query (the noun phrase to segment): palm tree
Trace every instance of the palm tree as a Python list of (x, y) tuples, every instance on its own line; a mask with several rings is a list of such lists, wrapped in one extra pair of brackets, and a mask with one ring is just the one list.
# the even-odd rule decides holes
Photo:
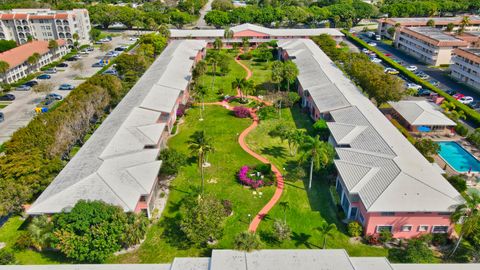
[(323, 236), (323, 249), (327, 248), (326, 247), (327, 237), (329, 236), (333, 236), (334, 233), (337, 229), (336, 225), (333, 223), (329, 224), (325, 221), (323, 221), (321, 225), (317, 228), (316, 228)]
[(431, 20), (428, 20), (426, 25), (430, 27), (435, 27), (435, 21), (433, 19), (429, 19)]
[(299, 73), (299, 71), (295, 63), (290, 60), (284, 63), (283, 72), (283, 76), (284, 78), (287, 82), (287, 90), (290, 91), (290, 83), (294, 81), (297, 77)]
[(233, 38), (234, 34), (235, 33), (231, 30), (229, 29), (231, 28), (225, 28), (224, 33), (224, 37), (225, 39), (229, 39)]
[(158, 26), (157, 31), (163, 36), (169, 38), (170, 36), (170, 31), (167, 25), (163, 24), (162, 24)]
[(233, 89), (237, 89), (240, 93), (242, 100), (243, 98), (242, 91), (241, 91), (244, 85), (244, 82), (247, 81), (243, 78), (235, 78), (232, 82), (232, 87)]
[(207, 70), (207, 64), (203, 59), (196, 64), (194, 69), (193, 72), (194, 79), (196, 80), (205, 74)]
[(282, 207), (284, 214), (284, 222), (286, 225), (286, 212), (289, 208), (289, 202), (285, 201), (283, 201), (278, 204)]
[(210, 65), (212, 65), (212, 69), (213, 77), (211, 87), (213, 92), (213, 90), (215, 81), (216, 73), (217, 66), (220, 61), (220, 55), (216, 52), (209, 54), (207, 60)]
[(33, 218), (31, 222), (28, 227), (28, 231), (32, 241), (32, 245), (36, 250), (41, 251), (45, 247), (47, 247), (51, 239), (51, 235), (53, 228), (52, 223), (47, 220), (49, 219), (45, 216), (40, 216)]
[(234, 248), (238, 250), (249, 251), (256, 250), (254, 249), (259, 249), (261, 245), (261, 241), (259, 236), (253, 232), (247, 231), (245, 231), (240, 233), (235, 237), (234, 242)]
[(217, 37), (214, 41), (213, 44), (214, 49), (217, 50), (218, 50), (222, 49), (223, 45), (223, 43), (221, 39)]
[(204, 102), (204, 97), (207, 93), (207, 90), (205, 86), (201, 85), (197, 85), (195, 93), (196, 95), (200, 96), (201, 101), (202, 105), (200, 111), (200, 121), (203, 121)]
[(59, 46), (58, 42), (55, 40), (49, 40), (48, 45), (48, 49), (52, 51), (54, 56), (55, 59), (57, 55), (56, 53)]
[(308, 136), (305, 141), (303, 148), (304, 152), (300, 159), (300, 161), (304, 162), (310, 159), (310, 165), (309, 184), (308, 188), (311, 189), (312, 183), (313, 172), (314, 168), (317, 171), (324, 167), (331, 162), (333, 157), (334, 153), (332, 146), (325, 142), (321, 141), (318, 134), (315, 138)]
[(198, 166), (200, 167), (202, 183), (201, 190), (202, 195), (204, 191), (204, 166), (208, 153), (214, 152), (213, 144), (210, 138), (206, 136), (205, 131), (197, 131), (190, 136), (189, 144), (189, 148), (193, 154), (197, 155), (198, 162)]
[(281, 91), (280, 90), (280, 83), (282, 82), (283, 78), (283, 63), (280, 61), (274, 61), (272, 65), (272, 69), (271, 78), (272, 82), (276, 83), (277, 85), (277, 92)]
[(452, 252), (451, 252), (450, 256), (454, 254), (458, 248), (463, 237), (467, 237), (480, 228), (480, 212), (479, 208), (480, 202), (480, 195), (474, 193), (466, 200), (464, 204), (458, 205), (454, 212), (452, 214), (450, 218), (453, 223), (461, 223), (461, 229), (459, 237)]
[(464, 16), (461, 21), (459, 29), (457, 30), (457, 34), (459, 34), (460, 35), (464, 33), (466, 26), (470, 25), (470, 17), (468, 16)]
[(37, 65), (41, 57), (39, 53), (33, 53), (27, 60), (28, 64), (30, 64), (33, 68), (35, 70), (37, 69)]
[(255, 89), (255, 85), (253, 80), (249, 80), (243, 79), (243, 89), (244, 99), (245, 99), (249, 96), (253, 94)]
[(250, 41), (249, 41), (248, 37), (243, 37), (242, 40), (242, 44), (244, 53), (246, 53), (248, 50), (250, 45)]
[(290, 154), (293, 156), (297, 154), (297, 150), (298, 148), (304, 140), (305, 138), (306, 130), (304, 129), (292, 129), (287, 135), (287, 140), (290, 150)]
[(3, 79), (1, 80), (4, 81), (5, 81), (5, 77), (7, 72), (10, 68), (10, 65), (6, 62), (4, 61), (0, 61), (0, 74), (1, 74)]

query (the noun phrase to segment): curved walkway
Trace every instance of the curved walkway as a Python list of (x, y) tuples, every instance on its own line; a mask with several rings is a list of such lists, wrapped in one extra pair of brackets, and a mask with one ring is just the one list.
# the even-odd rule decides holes
[[(248, 230), (255, 233), (259, 225), (262, 220), (275, 205), (279, 200), (283, 192), (284, 186), (284, 182), (283, 177), (277, 167), (272, 164), (269, 160), (263, 157), (249, 148), (245, 140), (248, 134), (259, 125), (259, 119), (255, 109), (250, 109), (250, 113), (253, 120), (253, 123), (241, 133), (238, 139), (239, 144), (242, 148), (246, 152), (261, 162), (265, 164), (269, 163), (271, 166), (276, 179), (277, 186), (274, 194), (270, 200), (257, 214), (251, 222)], [(223, 107), (229, 110), (234, 110), (228, 103), (228, 99), (220, 102), (206, 103), (203, 105), (218, 105)], [(251, 78), (252, 72), (247, 66), (240, 62), (237, 55), (235, 61), (247, 71), (247, 75), (245, 79)], [(247, 97), (264, 103), (271, 106), (271, 103), (260, 99), (254, 96), (247, 96)], [(239, 89), (237, 89), (237, 96), (229, 98), (236, 98), (242, 96), (242, 95)]]

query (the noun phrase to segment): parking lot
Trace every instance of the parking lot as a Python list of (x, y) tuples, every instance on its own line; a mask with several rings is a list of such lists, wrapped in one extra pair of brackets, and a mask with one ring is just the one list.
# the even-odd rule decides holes
[[(0, 145), (11, 137), (10, 136), (18, 129), (26, 125), (35, 115), (35, 109), (39, 104), (45, 100), (45, 94), (41, 94), (30, 91), (11, 91), (10, 93), (17, 97), (9, 105), (1, 110), (5, 116), (5, 120), (0, 123)], [(87, 55), (83, 55), (78, 61), (83, 63), (83, 70), (76, 70), (72, 68), (72, 64), (76, 62), (66, 62), (69, 66), (65, 68), (57, 68), (58, 72), (54, 74), (51, 74), (51, 79), (45, 81), (52, 83), (55, 89), (52, 93), (58, 94), (64, 97), (68, 95), (70, 91), (66, 90), (58, 90), (58, 87), (62, 84), (69, 84), (75, 86), (77, 86), (83, 82), (87, 78), (95, 74), (100, 68), (100, 67), (93, 68), (92, 65), (102, 59), (105, 53), (100, 51), (97, 47), (95, 50)], [(110, 42), (113, 48), (122, 45), (131, 45), (134, 41), (120, 37), (113, 37), (112, 41)], [(42, 80), (34, 79), (40, 83)]]

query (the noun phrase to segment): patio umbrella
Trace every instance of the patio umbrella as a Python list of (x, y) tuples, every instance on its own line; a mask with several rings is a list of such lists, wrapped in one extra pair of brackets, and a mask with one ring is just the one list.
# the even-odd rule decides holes
[(416, 129), (420, 132), (430, 132), (431, 130), (431, 128), (426, 126), (420, 126)]

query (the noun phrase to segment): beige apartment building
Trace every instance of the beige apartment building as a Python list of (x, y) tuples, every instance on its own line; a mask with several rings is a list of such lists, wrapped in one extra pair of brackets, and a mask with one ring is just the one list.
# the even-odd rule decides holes
[(89, 35), (91, 28), (88, 11), (85, 9), (75, 9), (67, 11), (56, 11), (48, 9), (15, 9), (7, 11), (0, 11), (0, 39), (5, 40), (14, 40), (19, 44), (23, 44), (27, 42), (30, 35), (34, 39), (40, 40), (63, 39), (71, 46), (75, 41), (75, 36), (78, 35), (78, 42), (81, 44), (88, 44), (90, 39)]
[(403, 28), (399, 28), (395, 37), (394, 44), (397, 48), (425, 63), (430, 65), (437, 66), (447, 64), (451, 64), (452, 53), (455, 48), (469, 47), (469, 42), (465, 41), (444, 33), (441, 29), (429, 27), (405, 27)]
[(452, 59), (453, 63), (450, 67), (451, 71), (451, 76), (466, 84), (467, 84), (479, 90), (480, 92), (480, 48), (459, 48), (454, 50), (455, 55)]

